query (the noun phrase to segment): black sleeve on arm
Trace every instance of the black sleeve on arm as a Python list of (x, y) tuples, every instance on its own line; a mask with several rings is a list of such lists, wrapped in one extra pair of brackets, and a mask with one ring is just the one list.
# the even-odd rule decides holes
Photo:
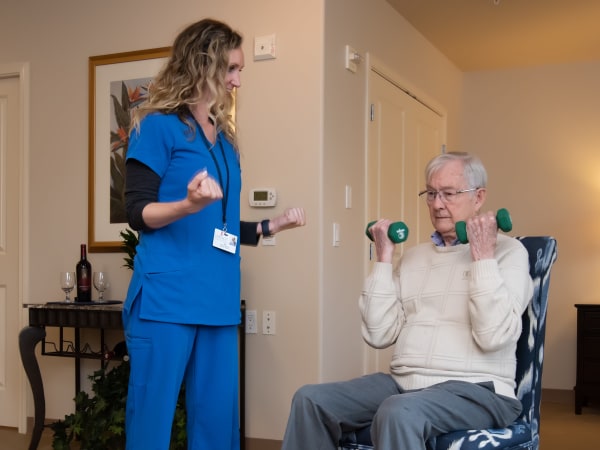
[[(158, 192), (161, 180), (158, 174), (144, 164), (134, 159), (128, 159), (126, 163), (126, 189), (125, 193), (126, 201), (126, 211), (129, 224), (134, 230), (151, 230), (143, 221), (142, 211), (147, 204), (158, 201)], [(258, 222), (250, 222), (240, 221), (240, 243), (244, 245), (257, 246), (259, 241), (260, 236), (257, 231)]]
[(136, 231), (152, 229), (144, 223), (142, 212), (146, 205), (158, 201), (158, 193), (161, 180), (159, 175), (154, 172), (151, 168), (137, 160), (133, 159), (128, 159), (126, 163), (126, 185), (125, 194), (126, 212), (129, 225)]
[(257, 246), (259, 241), (260, 236), (257, 231), (258, 222), (250, 222), (240, 221), (240, 243), (243, 245)]

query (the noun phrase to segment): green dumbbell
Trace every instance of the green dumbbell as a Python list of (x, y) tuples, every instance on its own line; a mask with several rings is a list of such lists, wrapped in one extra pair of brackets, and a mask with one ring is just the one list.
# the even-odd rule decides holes
[[(497, 225), (499, 229), (505, 232), (510, 232), (512, 229), (512, 221), (509, 213), (507, 209), (502, 208), (497, 211), (496, 218)], [(467, 233), (466, 228), (466, 224), (463, 220), (456, 223), (455, 227), (458, 240), (462, 243), (467, 243), (468, 241)]]
[[(408, 228), (402, 221), (392, 223), (389, 227), (387, 235), (391, 241), (397, 244), (405, 241), (408, 237)], [(365, 233), (367, 237), (373, 242), (373, 238), (368, 229), (377, 221), (372, 221), (367, 225)]]

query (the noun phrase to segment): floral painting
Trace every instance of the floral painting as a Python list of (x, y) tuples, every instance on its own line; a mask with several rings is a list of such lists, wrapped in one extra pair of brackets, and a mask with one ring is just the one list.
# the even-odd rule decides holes
[(110, 224), (127, 222), (125, 208), (125, 163), (128, 147), (130, 127), (132, 114), (136, 107), (145, 101), (152, 78), (141, 78), (141, 79), (114, 81), (110, 83), (110, 96), (112, 106), (110, 112), (111, 116), (110, 141)]
[(122, 252), (122, 242), (119, 234), (127, 227), (124, 198), (125, 182), (125, 160), (127, 155), (132, 118), (132, 114), (139, 105), (146, 100), (150, 83), (165, 63), (170, 53), (169, 47), (93, 56), (89, 58), (89, 157), (88, 180), (88, 247), (90, 252)]

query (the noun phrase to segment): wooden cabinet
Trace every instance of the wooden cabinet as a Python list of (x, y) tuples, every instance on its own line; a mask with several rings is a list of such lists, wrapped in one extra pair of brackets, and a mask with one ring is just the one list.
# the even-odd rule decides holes
[(590, 399), (596, 399), (600, 402), (600, 304), (576, 304), (577, 312), (577, 362), (575, 396), (575, 414), (581, 414), (582, 410), (582, 406), (586, 405)]

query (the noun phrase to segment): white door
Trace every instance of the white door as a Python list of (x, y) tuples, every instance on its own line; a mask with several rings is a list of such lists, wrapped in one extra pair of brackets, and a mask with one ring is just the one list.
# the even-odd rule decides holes
[[(398, 245), (394, 257), (395, 263), (400, 256), (405, 245), (412, 246), (428, 239), (432, 231), (432, 227), (427, 206), (423, 199), (418, 197), (418, 192), (425, 188), (424, 169), (427, 162), (434, 156), (440, 153), (444, 142), (445, 118), (413, 97), (409, 95), (392, 80), (373, 69), (369, 72), (368, 96), (371, 112), (368, 124), (367, 173), (367, 205), (368, 221), (385, 217), (394, 221), (402, 221), (407, 225), (409, 232), (407, 242)], [(383, 350), (368, 350), (365, 361), (367, 374), (374, 371), (388, 371), (393, 348)], [(366, 265), (366, 271), (370, 270), (374, 257), (374, 246), (369, 244), (369, 261)]]
[(0, 72), (0, 331), (0, 426), (15, 427), (19, 425), (19, 406), (21, 399), (21, 362), (18, 347), (18, 337), (20, 322), (19, 282), (21, 266), (20, 252), (21, 240), (20, 206), (21, 178), (22, 174), (20, 148), (21, 131), (20, 110), (20, 80), (18, 76), (3, 77)]

